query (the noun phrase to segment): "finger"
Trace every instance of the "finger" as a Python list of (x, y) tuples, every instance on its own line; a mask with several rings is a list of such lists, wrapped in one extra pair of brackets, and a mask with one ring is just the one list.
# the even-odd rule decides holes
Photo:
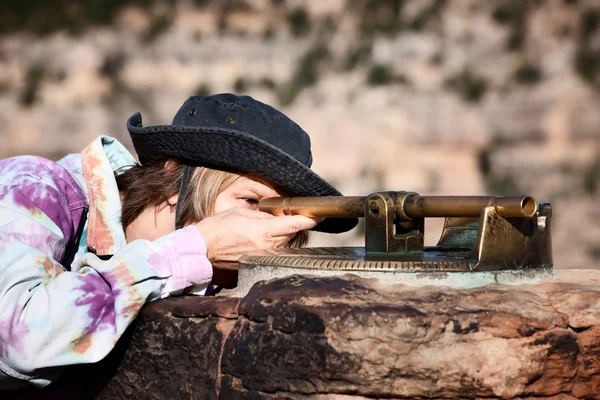
[(314, 218), (297, 215), (292, 216), (281, 216), (270, 219), (267, 232), (272, 237), (284, 236), (294, 234), (300, 231), (314, 228), (321, 220), (318, 218)]
[(242, 215), (242, 216), (262, 219), (269, 218), (275, 218), (273, 215), (265, 212), (244, 208), (233, 208), (226, 211), (227, 212), (228, 211), (234, 214)]

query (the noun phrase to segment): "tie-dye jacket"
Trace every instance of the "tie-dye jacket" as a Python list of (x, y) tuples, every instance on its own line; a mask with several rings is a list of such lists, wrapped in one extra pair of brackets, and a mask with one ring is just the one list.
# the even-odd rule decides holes
[(155, 241), (137, 240), (127, 244), (120, 220), (121, 203), (113, 172), (135, 163), (134, 159), (118, 141), (109, 137), (99, 137), (80, 154), (72, 154), (57, 162), (34, 156), (23, 156), (0, 161), (0, 389), (22, 386), (28, 382), (39, 387), (45, 386), (58, 376), (67, 365), (96, 362), (105, 357), (137, 314), (144, 303), (166, 297), (191, 285), (207, 287), (212, 277), (212, 267), (206, 257), (206, 245), (198, 230), (192, 226), (171, 233)]

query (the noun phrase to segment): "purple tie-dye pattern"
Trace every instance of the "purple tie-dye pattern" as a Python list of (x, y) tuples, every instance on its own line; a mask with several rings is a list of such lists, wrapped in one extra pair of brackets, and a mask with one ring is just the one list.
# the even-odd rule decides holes
[(23, 341), (25, 337), (30, 331), (26, 324), (21, 318), (22, 310), (17, 309), (5, 320), (0, 322), (0, 357), (6, 357), (8, 353), (9, 347), (11, 347), (22, 357), (28, 357), (23, 347), (24, 345)]
[[(112, 161), (114, 169), (125, 167), (133, 158), (118, 141), (99, 137), (83, 154), (70, 156), (57, 163), (38, 157), (24, 156), (0, 161), (0, 389), (11, 386), (11, 377), (20, 376), (37, 386), (47, 385), (57, 375), (51, 372), (47, 377), (44, 372), (52, 367), (99, 361), (108, 353), (145, 303), (180, 291), (191, 283), (207, 284), (212, 276), (212, 268), (198, 244), (203, 241), (195, 228), (191, 233), (180, 230), (155, 241), (119, 242), (110, 260), (104, 260), (89, 252), (85, 239), (91, 225), (86, 213), (88, 202), (86, 186), (89, 181), (95, 182), (95, 200), (103, 220), (113, 220), (120, 209), (120, 201), (110, 166)], [(102, 165), (89, 177), (82, 168), (87, 153), (94, 153), (95, 162)], [(77, 250), (74, 261), (67, 266), (60, 264), (68, 244), (73, 244)], [(110, 237), (125, 237), (120, 224), (110, 224)], [(77, 229), (87, 221), (83, 231)]]
[(67, 241), (74, 233), (77, 221), (73, 221), (71, 211), (75, 209), (83, 209), (87, 202), (80, 188), (66, 170), (50, 165), (51, 161), (40, 157), (26, 156), (24, 161), (30, 166), (30, 170), (15, 174), (13, 159), (9, 159), (10, 162), (4, 165), (5, 161), (0, 162), (0, 176), (6, 171), (13, 174), (12, 184), (5, 187), (4, 195), (12, 194), (14, 204), (27, 209), (34, 215), (43, 213), (55, 223), (67, 236)]
[(89, 306), (88, 313), (91, 323), (85, 328), (85, 334), (89, 335), (103, 329), (114, 328), (115, 324), (115, 307), (114, 298), (119, 295), (120, 289), (115, 289), (111, 292), (110, 288), (107, 283), (101, 276), (93, 274), (87, 274), (78, 277), (82, 284), (75, 289), (84, 293), (75, 301), (75, 305), (79, 307), (84, 306)]
[(59, 204), (65, 201), (61, 198), (55, 192), (47, 190), (41, 193), (36, 188), (31, 185), (23, 185), (23, 181), (20, 186), (13, 189), (13, 200), (15, 205), (25, 208), (33, 214), (42, 214), (42, 209), (48, 209), (47, 216), (60, 227), (64, 227), (63, 217), (58, 214), (64, 210), (64, 206), (59, 209), (58, 207), (51, 208), (52, 204)]

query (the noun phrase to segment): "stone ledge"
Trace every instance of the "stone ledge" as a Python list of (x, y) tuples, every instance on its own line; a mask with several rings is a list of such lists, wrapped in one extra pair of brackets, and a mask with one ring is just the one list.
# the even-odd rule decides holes
[(216, 297), (171, 298), (154, 303), (145, 308), (129, 334), (111, 356), (118, 367), (115, 377), (108, 377), (96, 393), (102, 399), (162, 399), (183, 398), (206, 399), (390, 399), (600, 399), (600, 270), (563, 270), (554, 277), (535, 285), (511, 286), (495, 284), (475, 289), (456, 289), (436, 287), (385, 286), (376, 281), (349, 275), (332, 278), (297, 276), (257, 283), (243, 299)]

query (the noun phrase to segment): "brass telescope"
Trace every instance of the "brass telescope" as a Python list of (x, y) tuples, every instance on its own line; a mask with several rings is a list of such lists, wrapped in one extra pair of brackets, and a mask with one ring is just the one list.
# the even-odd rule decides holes
[[(268, 271), (268, 278), (303, 273), (331, 276), (339, 273), (354, 272), (390, 283), (404, 283), (445, 284), (462, 287), (475, 287), (490, 283), (507, 282), (528, 282), (537, 277), (550, 276), (552, 269), (551, 225), (552, 209), (549, 203), (538, 203), (532, 196), (421, 196), (415, 192), (387, 191), (360, 197), (308, 197), (264, 198), (259, 201), (259, 210), (276, 215), (300, 215), (325, 218), (362, 218), (364, 230), (364, 247), (316, 247), (271, 249), (245, 255), (239, 261), (239, 289), (247, 290)], [(433, 246), (425, 246), (425, 219), (444, 217), (444, 225), (437, 244)]]
[[(532, 196), (422, 196), (412, 191), (373, 192), (370, 196), (344, 197), (312, 197), (266, 198), (259, 200), (259, 210), (276, 215), (299, 215), (328, 218), (364, 218), (365, 248), (365, 260), (385, 259), (399, 261), (418, 256), (424, 265), (447, 265), (445, 261), (462, 253), (463, 261), (478, 260), (467, 269), (496, 268), (506, 269), (511, 265), (524, 267), (548, 266), (552, 264), (550, 230), (551, 208), (549, 203), (539, 203)], [(424, 246), (425, 218), (445, 218), (444, 227), (438, 245), (428, 248)]]
[[(476, 217), (480, 216), (484, 207), (493, 206), (500, 217), (521, 217), (530, 218), (534, 216), (538, 210), (538, 204), (532, 196), (506, 196), (502, 197), (490, 196), (421, 196), (415, 193), (405, 192), (392, 192), (395, 214), (394, 218), (395, 222), (402, 222), (422, 218), (449, 217), (455, 218)], [(332, 196), (330, 197), (298, 197), (284, 198), (274, 197), (261, 199), (259, 203), (259, 210), (276, 215), (301, 215), (313, 217), (347, 218), (364, 217), (367, 209), (377, 213), (380, 207), (376, 202), (370, 201), (368, 197), (353, 196), (339, 197)]]

